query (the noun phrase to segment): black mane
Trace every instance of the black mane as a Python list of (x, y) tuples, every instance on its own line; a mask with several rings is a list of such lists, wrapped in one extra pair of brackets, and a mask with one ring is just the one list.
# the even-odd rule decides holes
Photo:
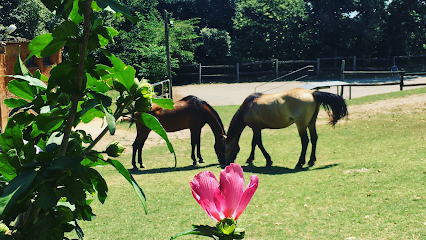
[(250, 95), (246, 98), (233, 117), (230, 124), (227, 135), (230, 137), (240, 133), (240, 129), (236, 128), (237, 125), (242, 125), (240, 126), (244, 128), (246, 126), (243, 120), (244, 114), (246, 112), (247, 108), (249, 108), (256, 99), (263, 95), (262, 93), (257, 92)]

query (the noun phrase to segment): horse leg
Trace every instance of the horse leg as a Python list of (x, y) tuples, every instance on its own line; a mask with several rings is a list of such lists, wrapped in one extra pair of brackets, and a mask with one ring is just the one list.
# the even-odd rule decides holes
[(316, 151), (317, 141), (318, 137), (316, 129), (316, 121), (318, 114), (320, 105), (318, 104), (313, 115), (313, 116), (308, 125), (312, 147), (311, 155), (310, 157), (310, 161), (308, 162), (308, 166), (310, 167), (314, 166), (314, 165), (316, 161)]
[(138, 162), (140, 166), (140, 168), (145, 168), (145, 166), (142, 162), (142, 149), (145, 142), (149, 134), (149, 131), (141, 135), (138, 135), (132, 145), (133, 149), (132, 161), (133, 169), (137, 169), (136, 163), (135, 161), (136, 153), (138, 153)]
[(197, 139), (196, 138), (197, 145), (196, 143), (197, 147), (197, 156), (199, 160), (199, 163), (205, 163), (205, 162), (202, 157), (201, 154), (200, 147), (201, 149), (201, 128), (198, 132)]
[(259, 138), (258, 134), (256, 130), (252, 129), (253, 131), (253, 135), (251, 147), (251, 152), (249, 157), (246, 161), (246, 163), (251, 164), (252, 164), (252, 163), (254, 159), (255, 152), (255, 148), (257, 144)]
[[(260, 149), (264, 156), (267, 162), (266, 165), (268, 167), (272, 166), (272, 163), (270, 155), (268, 154), (263, 145), (261, 135), (261, 129), (257, 129), (259, 130), (253, 130), (253, 142), (254, 142), (255, 141), (257, 145)], [(253, 159), (254, 157), (254, 148), (252, 148), (252, 149)], [(252, 147), (253, 145), (253, 143), (252, 142)]]
[(318, 136), (316, 130), (315, 123), (310, 123), (308, 127), (309, 129), (311, 141), (312, 146), (312, 150), (310, 158), (310, 162), (309, 160), (308, 165), (310, 167), (314, 166), (314, 165), (316, 161), (316, 148)]
[(138, 150), (137, 145), (138, 147), (137, 143), (137, 139), (138, 139), (137, 137), (132, 145), (133, 149), (132, 158), (132, 162), (133, 170), (137, 170), (138, 169), (136, 165), (136, 161), (135, 160), (136, 154)]
[(309, 140), (306, 127), (302, 127), (304, 128), (298, 126), (298, 129), (299, 135), (301, 139), (302, 149), (299, 160), (295, 168), (296, 169), (301, 169), (302, 167), (305, 163), (305, 157)]
[(197, 152), (199, 159), (200, 157), (200, 162), (204, 162), (201, 157), (200, 150), (200, 142), (201, 128), (200, 130), (192, 129), (194, 128), (190, 129), (191, 135), (191, 159), (193, 160), (193, 164), (194, 166), (198, 165), (197, 160), (195, 156), (195, 149), (197, 146)]

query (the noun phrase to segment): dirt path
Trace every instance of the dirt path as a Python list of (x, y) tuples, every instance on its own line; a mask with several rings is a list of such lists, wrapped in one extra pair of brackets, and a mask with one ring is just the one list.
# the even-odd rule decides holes
[[(210, 84), (181, 86), (173, 87), (174, 101), (188, 95), (195, 95), (206, 101), (212, 106), (225, 105), (240, 105), (247, 96), (255, 91), (253, 89), (263, 83), (241, 83), (237, 84)], [(426, 110), (426, 94), (414, 95), (398, 99), (392, 99), (375, 102), (371, 104), (352, 106), (349, 107), (349, 119), (362, 119), (375, 114), (381, 113), (398, 112), (403, 113), (421, 111)], [(132, 144), (136, 136), (136, 131), (129, 129), (117, 129), (115, 135), (108, 134), (97, 144), (96, 149), (100, 150), (104, 150), (108, 143), (114, 140), (118, 141), (126, 147), (125, 153), (130, 153)], [(352, 87), (352, 98), (368, 95), (397, 91), (399, 91), (399, 86), (382, 86), (380, 87)], [(256, 88), (259, 93), (272, 88), (274, 89), (266, 92), (267, 93), (277, 92), (298, 87), (304, 84), (303, 82), (292, 82), (288, 83), (273, 83)], [(106, 125), (102, 120), (98, 119), (86, 124), (81, 124), (76, 128), (84, 130), (96, 137)], [(160, 145), (166, 143), (159, 136), (151, 132), (146, 142), (145, 147)], [(167, 134), (170, 140), (191, 138), (189, 130), (183, 130), (178, 132)], [(336, 93), (336, 87), (320, 90), (329, 92)], [(326, 118), (325, 112), (321, 110), (320, 117)], [(211, 131), (209, 127), (205, 126), (202, 131)], [(419, 81), (426, 82), (426, 78), (414, 80)], [(348, 90), (344, 88), (347, 99)], [(230, 123), (224, 123), (226, 129)]]

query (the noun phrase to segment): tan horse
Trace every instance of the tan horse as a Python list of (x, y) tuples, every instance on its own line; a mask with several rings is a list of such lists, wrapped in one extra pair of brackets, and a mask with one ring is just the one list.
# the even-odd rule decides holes
[(330, 124), (334, 126), (338, 120), (348, 115), (347, 106), (344, 100), (341, 96), (335, 94), (298, 88), (274, 94), (269, 94), (255, 93), (248, 96), (238, 110), (231, 121), (225, 142), (225, 160), (227, 164), (234, 162), (240, 149), (238, 142), (244, 128), (248, 125), (253, 131), (252, 148), (247, 163), (251, 164), (254, 159), (255, 146), (259, 146), (267, 162), (267, 166), (271, 166), (273, 162), (263, 146), (261, 136), (261, 130), (266, 128), (273, 129), (278, 129), (287, 127), (294, 123), (296, 124), (302, 144), (302, 150), (296, 168), (301, 168), (305, 163), (305, 157), (307, 148), (309, 141), (307, 129), (309, 129), (312, 145), (312, 150), (309, 163), (309, 166), (314, 166), (316, 159), (316, 146), (318, 137), (316, 130), (316, 121), (320, 106), (323, 105), (330, 117)]
[[(195, 148), (197, 148), (197, 156), (201, 164), (205, 161), (201, 158), (200, 145), (201, 128), (207, 123), (211, 128), (215, 137), (215, 143), (214, 147), (220, 164), (224, 164), (224, 153), (225, 149), (223, 144), (225, 136), (225, 131), (221, 119), (215, 110), (206, 102), (194, 96), (190, 95), (174, 103), (174, 109), (169, 110), (161, 107), (155, 104), (152, 105), (152, 109), (148, 113), (156, 117), (162, 125), (166, 132), (173, 132), (185, 129), (190, 129), (191, 135), (191, 144), (192, 148), (191, 157), (193, 161), (193, 165), (197, 165), (197, 160), (195, 156)], [(136, 122), (137, 131), (137, 135), (134, 141), (133, 146), (132, 164), (134, 169), (137, 169), (135, 159), (136, 154), (138, 151), (138, 162), (143, 169), (145, 166), (142, 162), (142, 148), (151, 130), (140, 122)], [(137, 113), (134, 116), (135, 120), (139, 118), (141, 114)]]

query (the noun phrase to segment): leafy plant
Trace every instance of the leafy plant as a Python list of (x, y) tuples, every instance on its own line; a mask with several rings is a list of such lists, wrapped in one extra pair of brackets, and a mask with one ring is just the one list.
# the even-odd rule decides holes
[[(115, 12), (116, 16), (123, 16), (134, 24), (138, 19), (130, 14), (126, 6), (114, 0), (42, 0), (43, 4), (51, 11), (57, 14), (52, 26), (57, 26), (49, 33), (35, 37), (29, 45), (30, 56), (47, 57), (66, 46), (69, 50), (69, 59), (52, 68), (49, 79), (38, 71), (32, 75), (19, 57), (15, 65), (15, 75), (9, 76), (15, 78), (9, 83), (8, 89), (19, 98), (6, 99), (4, 104), (13, 109), (6, 128), (0, 136), (0, 144), (2, 151), (0, 155), (0, 212), (2, 239), (64, 239), (64, 233), (75, 230), (81, 240), (85, 235), (78, 224), (78, 220), (89, 221), (95, 217), (90, 206), (95, 194), (101, 203), (105, 202), (108, 192), (108, 187), (104, 179), (94, 166), (101, 165), (112, 165), (132, 186), (147, 213), (144, 192), (119, 161), (107, 158), (92, 148), (107, 132), (114, 134), (116, 126), (115, 122), (121, 116), (135, 112), (146, 112), (154, 101), (151, 85), (144, 79), (138, 80), (135, 76), (136, 70), (131, 66), (125, 64), (117, 57), (103, 49), (119, 33), (114, 29), (105, 25), (101, 18), (92, 19), (93, 13), (106, 10)], [(80, 122), (87, 123), (97, 117), (106, 118), (107, 125), (100, 135), (95, 138), (81, 130), (73, 130)], [(111, 61), (111, 66), (98, 64), (87, 52), (99, 50)], [(112, 99), (106, 93), (113, 90), (119, 92), (115, 111), (111, 111)], [(117, 157), (122, 149), (111, 150), (111, 146), (120, 146), (114, 142), (107, 151), (112, 157)], [(171, 100), (165, 101), (157, 101), (164, 107), (170, 107)], [(154, 122), (147, 126), (156, 129), (163, 128)], [(43, 151), (37, 153), (34, 145), (40, 147)], [(128, 108), (130, 104), (134, 104), (134, 108)], [(162, 136), (168, 141), (167, 136)]]

